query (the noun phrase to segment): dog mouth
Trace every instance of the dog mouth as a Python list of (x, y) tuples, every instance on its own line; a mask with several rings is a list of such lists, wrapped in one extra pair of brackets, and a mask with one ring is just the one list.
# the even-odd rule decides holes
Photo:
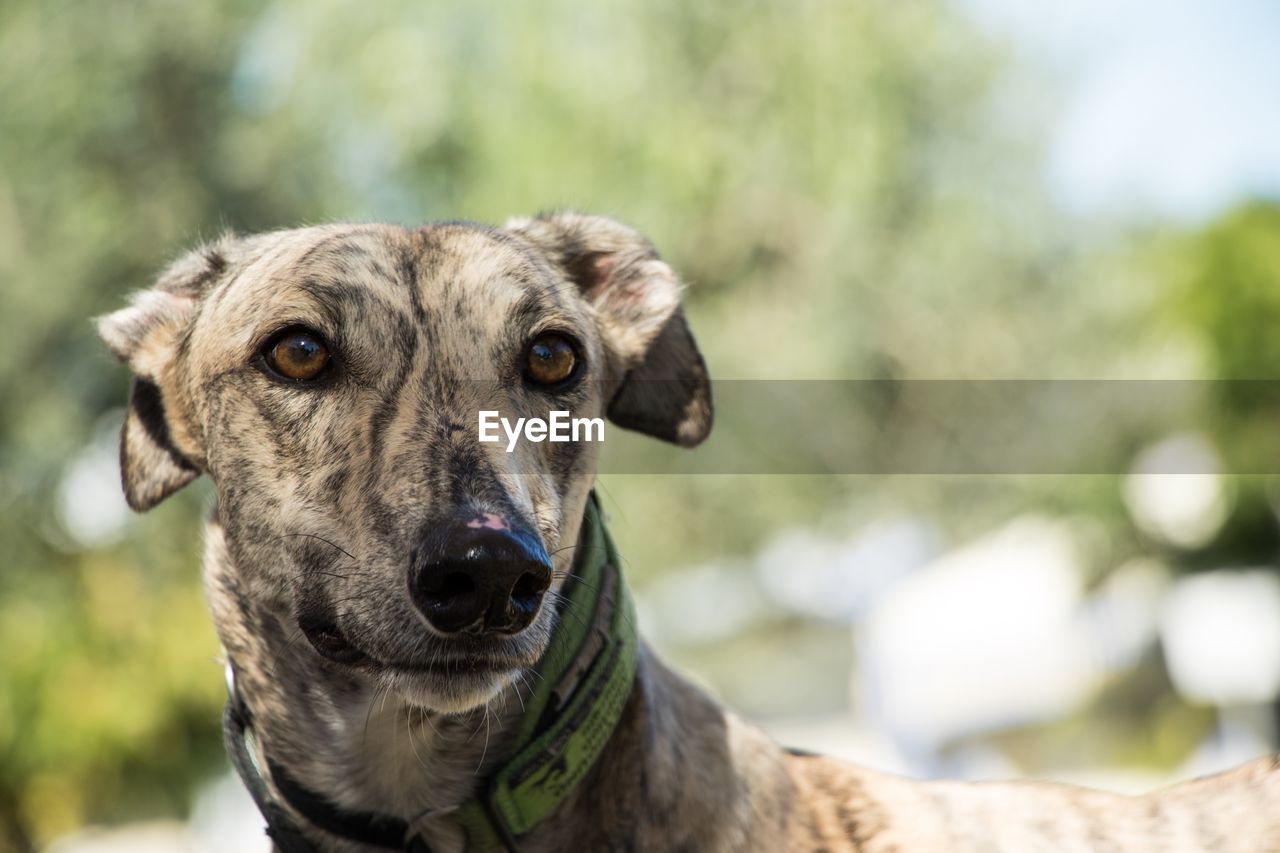
[(532, 665), (524, 656), (504, 647), (510, 645), (510, 637), (467, 638), (466, 648), (452, 652), (442, 651), (429, 657), (415, 660), (380, 660), (357, 647), (335, 623), (302, 621), (300, 626), (304, 635), (317, 653), (331, 662), (374, 672), (416, 678), (433, 678), (496, 677), (506, 675)]
[(405, 660), (373, 665), (370, 670), (384, 686), (398, 694), (410, 704), (442, 713), (461, 713), (487, 704), (507, 685), (518, 682), (532, 664), (524, 656), (492, 650), (483, 652), (443, 653), (428, 660)]
[(502, 675), (523, 667), (515, 661), (506, 657), (463, 655), (465, 656), (450, 657), (426, 663), (402, 663), (382, 664), (385, 669), (408, 675), (424, 675), (434, 677), (454, 677), (462, 675)]

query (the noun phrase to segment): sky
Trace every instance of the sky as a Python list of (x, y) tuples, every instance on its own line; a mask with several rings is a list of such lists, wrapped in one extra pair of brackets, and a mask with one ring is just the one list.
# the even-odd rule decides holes
[(1061, 83), (1061, 104), (1049, 105), (1049, 155), (1044, 176), (1056, 200), (1070, 211), (1085, 215), (1151, 215), (1191, 223), (1204, 222), (1250, 196), (1280, 197), (1280, 3), (1273, 0), (1118, 0), (1070, 0), (1054, 4), (1007, 0), (955, 0), (987, 30), (1012, 42), (1025, 60), (1042, 65)]

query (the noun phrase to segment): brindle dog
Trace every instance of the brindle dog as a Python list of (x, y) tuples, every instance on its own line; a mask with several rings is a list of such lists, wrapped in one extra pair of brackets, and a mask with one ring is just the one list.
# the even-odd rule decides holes
[[(122, 438), (123, 483), (130, 505), (145, 511), (202, 473), (212, 477), (219, 501), (207, 532), (205, 574), (216, 625), (244, 701), (253, 711), (259, 762), (266, 758), (335, 807), (413, 818), (456, 807), (509, 751), (530, 671), (557, 629), (557, 597), (570, 572), (595, 469), (596, 445), (521, 442), (514, 452), (478, 441), (476, 412), (493, 408), (514, 419), (563, 408), (688, 446), (704, 439), (713, 423), (708, 376), (679, 305), (679, 280), (640, 234), (609, 219), (562, 212), (493, 228), (456, 222), (411, 229), (381, 225), (335, 225), (220, 239), (180, 259), (129, 306), (99, 321), (105, 343), (136, 375)], [(1243, 850), (1280, 850), (1280, 763), (1272, 758), (1138, 799), (1049, 784), (916, 782), (784, 750), (642, 651), (630, 697), (601, 757), (554, 814), (518, 841), (521, 850)], [(433, 850), (457, 850), (463, 842), (447, 821), (426, 821), (423, 834)], [(296, 816), (306, 835), (321, 849), (361, 849)], [(442, 587), (433, 566), (470, 559), (461, 588)]]

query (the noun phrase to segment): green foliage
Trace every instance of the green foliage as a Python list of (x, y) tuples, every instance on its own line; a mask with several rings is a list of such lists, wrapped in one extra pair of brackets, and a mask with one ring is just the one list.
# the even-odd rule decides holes
[(1273, 332), (1280, 327), (1280, 206), (1258, 202), (1235, 211), (1190, 240), (1184, 250), (1183, 290), (1180, 306), (1185, 321), (1196, 329), (1204, 344), (1213, 375), (1224, 380), (1274, 379), (1280, 369), (1280, 337)]

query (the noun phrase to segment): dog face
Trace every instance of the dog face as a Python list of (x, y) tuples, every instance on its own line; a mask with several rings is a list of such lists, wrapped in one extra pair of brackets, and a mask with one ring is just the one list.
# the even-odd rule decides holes
[(595, 443), (480, 442), (479, 411), (492, 410), (511, 421), (567, 410), (574, 417), (599, 417), (684, 445), (697, 444), (711, 428), (707, 374), (679, 307), (679, 281), (641, 236), (612, 220), (563, 213), (491, 227), (449, 223), (412, 230), (380, 225), (326, 226), (221, 240), (181, 259), (130, 306), (98, 321), (103, 339), (136, 376), (121, 443), (125, 494), (134, 509), (146, 510), (203, 472), (216, 484), (220, 525), (241, 606), (261, 608), (307, 639), (322, 665), (396, 691), (416, 706), (459, 712), (485, 702), (544, 652), (557, 619), (554, 599), (573, 560), (580, 521), (595, 472)]

